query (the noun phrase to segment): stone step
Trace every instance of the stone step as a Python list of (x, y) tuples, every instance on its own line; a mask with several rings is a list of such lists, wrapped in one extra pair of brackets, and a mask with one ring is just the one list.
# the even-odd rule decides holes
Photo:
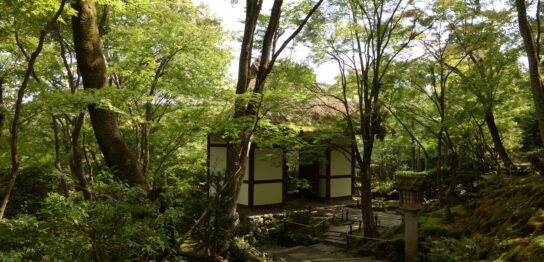
[(304, 246), (294, 246), (296, 247), (286, 248), (278, 251), (274, 251), (275, 254), (288, 253), (295, 252), (302, 249), (307, 248)]
[(335, 239), (324, 239), (323, 241), (327, 243), (338, 245), (342, 245), (343, 246), (347, 245), (347, 241), (344, 239), (345, 240)]
[(304, 262), (348, 262), (364, 261), (369, 262), (387, 262), (382, 260), (377, 260), (373, 257), (364, 257), (362, 258), (324, 258), (305, 260), (301, 260)]

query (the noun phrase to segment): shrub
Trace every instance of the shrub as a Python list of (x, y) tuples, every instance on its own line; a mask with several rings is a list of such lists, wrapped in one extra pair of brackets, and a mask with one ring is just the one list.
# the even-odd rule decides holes
[(301, 211), (295, 212), (297, 211), (289, 211), (287, 214), (290, 219), (294, 222), (302, 224), (310, 224), (311, 222), (312, 216), (309, 212)]
[[(50, 167), (37, 165), (39, 166), (31, 166), (20, 170), (11, 193), (5, 215), (7, 218), (15, 216), (19, 214), (35, 214), (40, 209), (42, 200), (46, 197), (49, 192), (57, 192), (56, 187), (53, 182), (55, 177)], [(6, 185), (9, 178), (9, 170), (0, 171), (0, 185)]]
[(139, 187), (129, 187), (123, 184), (114, 183), (93, 188), (95, 195), (95, 201), (82, 201), (78, 195), (67, 198), (56, 193), (50, 193), (42, 203), (41, 207), (36, 216), (20, 215), (12, 219), (5, 219), (0, 222), (0, 254), (22, 260), (55, 260), (78, 261), (100, 260), (104, 261), (123, 260), (150, 260), (171, 252), (173, 248), (171, 242), (174, 237), (173, 223), (180, 214), (177, 210), (169, 209), (162, 213), (158, 212), (159, 204), (148, 199), (146, 191)]

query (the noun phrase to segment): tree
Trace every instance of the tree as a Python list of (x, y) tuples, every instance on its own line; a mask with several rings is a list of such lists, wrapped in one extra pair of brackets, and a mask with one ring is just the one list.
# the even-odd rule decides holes
[[(341, 90), (335, 93), (337, 99), (344, 105), (345, 117), (351, 139), (351, 146), (362, 174), (361, 182), (362, 186), (361, 202), (365, 236), (376, 236), (378, 232), (373, 217), (371, 201), (371, 170), (372, 152), (376, 137), (383, 136), (384, 130), (382, 124), (384, 114), (380, 100), (380, 94), (383, 88), (392, 85), (386, 81), (391, 65), (398, 56), (418, 34), (415, 28), (418, 11), (412, 8), (410, 1), (349, 1), (348, 3), (338, 2), (335, 7), (336, 13), (331, 14), (329, 24), (333, 21), (342, 21), (333, 23), (341, 26), (327, 30), (322, 30), (328, 26), (323, 26), (313, 39), (318, 42), (313, 49), (325, 49), (324, 57), (331, 59), (337, 63), (340, 72), (339, 83)], [(363, 146), (362, 151), (358, 146), (357, 138), (360, 134)], [(355, 102), (355, 109), (351, 108), (350, 102), (353, 98)]]
[(452, 38), (462, 53), (467, 54), (468, 68), (464, 72), (456, 67), (450, 68), (460, 76), (465, 84), (469, 86), (468, 90), (475, 95), (482, 108), (484, 119), (492, 138), (495, 149), (506, 167), (510, 167), (512, 162), (503, 144), (495, 119), (495, 106), (499, 101), (499, 90), (504, 88), (515, 79), (518, 51), (513, 48), (508, 49), (516, 39), (510, 37), (499, 30), (508, 22), (509, 11), (499, 11), (489, 10), (482, 12), (478, 2), (473, 5), (467, 4), (461, 4), (455, 14), (463, 22), (451, 32)]
[[(97, 91), (108, 88), (106, 64), (103, 54), (99, 31), (98, 29), (95, 3), (91, 0), (83, 1), (79, 0), (72, 3), (72, 7), (78, 14), (72, 17), (72, 26), (77, 64), (82, 76), (82, 81), (84, 89)], [(140, 185), (149, 190), (150, 188), (136, 159), (129, 149), (120, 130), (115, 112), (99, 107), (95, 104), (90, 104), (88, 107), (94, 132), (98, 143), (108, 165), (119, 177), (134, 185)]]
[(45, 39), (48, 33), (53, 27), (63, 11), (66, 1), (63, 0), (57, 10), (52, 17), (46, 24), (40, 32), (37, 46), (32, 53), (28, 56), (22, 48), (21, 50), (27, 58), (27, 66), (25, 74), (17, 93), (17, 98), (11, 126), (11, 140), (10, 144), (11, 156), (11, 165), (10, 178), (5, 190), (4, 191), (0, 205), (0, 219), (3, 218), (7, 204), (17, 176), (20, 164), (18, 156), (18, 140), (21, 109), (23, 105), (23, 98), (31, 76), (34, 71), (34, 65), (38, 57), (42, 50)]
[(121, 129), (144, 174), (153, 187), (160, 187), (166, 178), (166, 170), (173, 166), (190, 169), (186, 162), (176, 156), (181, 148), (196, 141), (201, 142), (207, 131), (215, 123), (209, 118), (219, 111), (216, 102), (224, 98), (227, 91), (219, 87), (227, 85), (226, 68), (230, 54), (223, 44), (228, 35), (224, 32), (217, 20), (209, 17), (205, 9), (186, 1), (156, 1), (156, 6), (141, 2), (135, 2), (122, 8), (113, 8), (102, 36), (109, 71), (108, 75), (113, 94), (108, 100), (120, 113)]
[(529, 65), (529, 72), (532, 94), (540, 132), (540, 137), (544, 145), (544, 87), (540, 70), (540, 37), (541, 33), (540, 20), (540, 16), (541, 0), (537, 1), (536, 16), (537, 26), (535, 35), (527, 18), (527, 9), (525, 0), (516, 0), (515, 3), (518, 16), (518, 24), (523, 41)]
[[(227, 162), (226, 175), (223, 186), (217, 193), (219, 200), (216, 206), (223, 222), (222, 227), (215, 230), (215, 238), (218, 245), (213, 249), (213, 254), (221, 254), (227, 250), (230, 245), (237, 218), (236, 211), (237, 198), (243, 181), (246, 158), (251, 146), (251, 139), (260, 118), (259, 113), (266, 80), (279, 56), (289, 43), (294, 39), (324, 0), (319, 0), (313, 6), (307, 5), (307, 15), (301, 20), (296, 28), (281, 45), (276, 45), (280, 35), (279, 27), (282, 11), (283, 0), (275, 0), (273, 4), (264, 35), (261, 44), (261, 51), (255, 63), (251, 64), (253, 50), (255, 43), (255, 32), (263, 1), (259, 0), (246, 0), (246, 13), (244, 33), (242, 38), (241, 51), (239, 58), (238, 75), (234, 105), (233, 121), (235, 122), (234, 135), (230, 138), (227, 148)], [(250, 90), (250, 81), (254, 88)], [(248, 100), (247, 94), (251, 94)]]

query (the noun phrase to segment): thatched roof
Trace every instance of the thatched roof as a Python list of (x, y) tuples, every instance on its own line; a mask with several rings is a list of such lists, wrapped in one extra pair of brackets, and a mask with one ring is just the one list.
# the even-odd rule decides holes
[[(328, 96), (326, 97), (318, 97), (297, 103), (296, 101), (286, 101), (284, 103), (294, 105), (286, 111), (285, 108), (278, 110), (272, 110), (267, 113), (267, 117), (273, 122), (277, 124), (293, 124), (305, 129), (314, 129), (316, 125), (320, 125), (332, 124), (334, 119), (344, 119), (347, 115), (346, 107), (343, 101), (334, 97)], [(354, 103), (348, 102), (349, 114), (353, 115), (357, 113)]]

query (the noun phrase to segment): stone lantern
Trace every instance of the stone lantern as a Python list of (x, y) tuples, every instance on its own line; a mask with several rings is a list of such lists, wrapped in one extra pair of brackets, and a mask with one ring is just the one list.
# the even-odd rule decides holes
[(397, 190), (400, 198), (399, 207), (405, 212), (405, 262), (413, 262), (418, 253), (418, 211), (423, 208), (423, 189), (426, 176), (417, 176), (412, 175), (408, 176), (397, 176), (396, 181)]

